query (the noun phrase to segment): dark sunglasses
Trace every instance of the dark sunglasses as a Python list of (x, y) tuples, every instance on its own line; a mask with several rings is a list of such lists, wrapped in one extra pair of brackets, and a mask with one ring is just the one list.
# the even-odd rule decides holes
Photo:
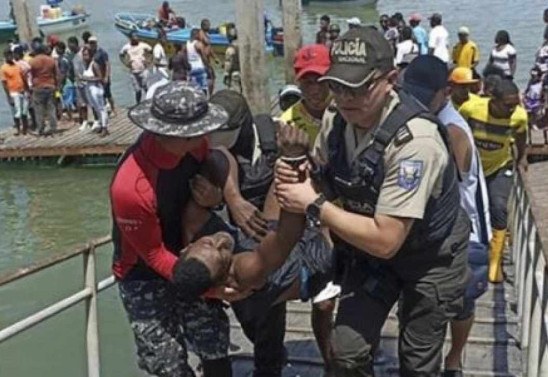
[(350, 96), (354, 98), (365, 95), (372, 90), (376, 83), (385, 77), (385, 74), (384, 74), (366, 82), (362, 85), (360, 87), (354, 88), (348, 86), (334, 81), (329, 81), (328, 85), (330, 90), (334, 94), (338, 96), (346, 95)]

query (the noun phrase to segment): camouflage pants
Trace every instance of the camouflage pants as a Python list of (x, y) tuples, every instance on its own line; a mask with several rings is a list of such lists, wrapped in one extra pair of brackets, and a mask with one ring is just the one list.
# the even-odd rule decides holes
[(137, 348), (139, 367), (152, 375), (162, 377), (195, 377), (194, 373), (188, 364), (188, 356), (186, 346), (187, 341), (191, 348), (202, 360), (214, 360), (228, 357), (229, 337), (229, 324), (228, 319), (220, 301), (214, 300), (199, 300), (188, 302), (178, 299), (175, 289), (167, 282), (156, 280), (154, 281), (128, 281), (119, 283), (120, 295), (133, 331)]

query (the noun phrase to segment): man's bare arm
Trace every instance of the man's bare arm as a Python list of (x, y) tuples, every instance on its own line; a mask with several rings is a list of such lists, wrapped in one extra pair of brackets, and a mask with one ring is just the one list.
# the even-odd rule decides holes
[(515, 141), (516, 159), (519, 165), (523, 167), (526, 171), (527, 169), (527, 156), (526, 152), (527, 144), (527, 133), (525, 132), (520, 132), (522, 133), (517, 133), (515, 136)]
[(468, 173), (470, 170), (472, 158), (472, 148), (468, 137), (464, 131), (456, 126), (450, 124), (447, 129), (448, 131), (449, 139), (458, 169), (461, 174)]
[(217, 149), (222, 152), (226, 157), (229, 163), (229, 173), (223, 191), (223, 195), (233, 220), (247, 235), (259, 239), (266, 234), (266, 224), (262, 218), (259, 210), (251, 203), (243, 198), (239, 186), (239, 170), (237, 162), (231, 153), (225, 147), (221, 147)]
[(263, 285), (267, 276), (273, 271), (282, 265), (295, 245), (301, 237), (305, 226), (305, 217), (301, 214), (295, 214), (281, 211), (278, 230), (269, 232), (254, 252), (238, 254), (234, 256), (232, 271), (233, 278), (236, 282), (239, 290), (244, 290), (250, 288), (258, 288)]

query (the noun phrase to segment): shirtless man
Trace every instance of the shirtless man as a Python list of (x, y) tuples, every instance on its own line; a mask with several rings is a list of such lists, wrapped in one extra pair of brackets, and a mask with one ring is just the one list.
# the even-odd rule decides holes
[(204, 19), (201, 21), (200, 30), (198, 36), (198, 40), (203, 44), (204, 48), (205, 61), (207, 68), (208, 80), (209, 92), (211, 95), (214, 91), (215, 77), (216, 79), (214, 68), (212, 62), (219, 66), (220, 61), (216, 55), (212, 47), (210, 39), (209, 34), (211, 28), (211, 24), (209, 19)]

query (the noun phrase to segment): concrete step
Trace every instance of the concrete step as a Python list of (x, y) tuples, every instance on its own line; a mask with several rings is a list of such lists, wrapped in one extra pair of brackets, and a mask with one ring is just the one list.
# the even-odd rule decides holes
[[(518, 319), (515, 305), (503, 302), (481, 301), (476, 301), (476, 308), (475, 312), (476, 318), (495, 319), (506, 319), (511, 322), (516, 322)], [(288, 311), (310, 313), (310, 303), (303, 303), (299, 301), (292, 301), (287, 303)], [(395, 315), (396, 309), (393, 309), (391, 314)]]
[[(475, 322), (471, 332), (472, 337), (488, 338), (493, 337), (497, 339), (501, 339), (509, 336), (513, 337), (517, 336), (518, 328), (518, 321), (517, 317), (513, 311), (504, 306), (484, 303), (479, 305), (476, 309)], [(287, 328), (298, 328), (311, 329), (310, 316), (310, 303), (290, 302), (288, 305)], [(387, 326), (397, 331), (398, 321), (395, 308), (391, 312), (387, 320)]]
[[(509, 319), (502, 317), (496, 318), (476, 317), (471, 332), (471, 338), (479, 338), (495, 342), (499, 342), (503, 339), (509, 339), (517, 337), (518, 331), (518, 324), (516, 319)], [(306, 333), (311, 331), (310, 316), (310, 312), (306, 311), (289, 311), (287, 318), (287, 325), (288, 331), (292, 330)], [(398, 334), (398, 319), (395, 314), (391, 314), (388, 318), (385, 325), (385, 332), (396, 335)]]
[[(521, 377), (519, 365), (519, 360), (513, 360), (506, 346), (501, 346), (491, 350), (479, 349), (473, 346), (467, 346), (464, 357), (464, 371), (466, 377)], [(314, 377), (321, 376), (323, 363), (312, 334), (306, 335), (289, 330), (285, 342), (288, 353), (288, 363), (284, 370), (283, 377)], [(376, 376), (387, 377), (399, 377), (398, 369), (397, 348), (397, 338), (383, 337), (381, 344), (381, 350), (376, 356), (375, 366)], [(238, 328), (232, 328), (231, 336), (233, 342), (244, 346), (240, 349), (234, 349), (232, 353), (234, 370), (238, 372), (234, 376), (251, 376), (252, 364), (252, 346)], [(477, 368), (483, 364), (484, 368)]]

